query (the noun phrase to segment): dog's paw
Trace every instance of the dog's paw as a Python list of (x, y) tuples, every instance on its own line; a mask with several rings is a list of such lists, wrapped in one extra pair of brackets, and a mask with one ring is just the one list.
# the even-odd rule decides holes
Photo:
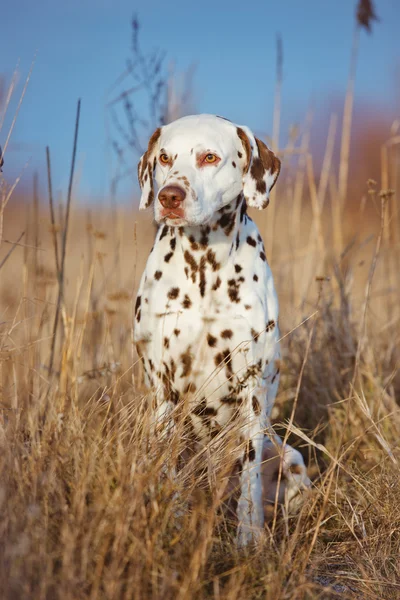
[[(294, 513), (299, 510), (304, 501), (304, 493), (310, 489), (311, 484), (303, 458), (300, 452), (288, 445), (282, 446), (282, 444), (266, 438), (263, 445), (262, 482), (263, 490), (264, 512), (265, 518), (268, 522), (274, 514), (274, 507), (276, 500), (281, 504), (286, 506), (290, 513)], [(279, 491), (277, 491), (278, 485), (279, 481)], [(279, 475), (281, 470), (280, 481)]]

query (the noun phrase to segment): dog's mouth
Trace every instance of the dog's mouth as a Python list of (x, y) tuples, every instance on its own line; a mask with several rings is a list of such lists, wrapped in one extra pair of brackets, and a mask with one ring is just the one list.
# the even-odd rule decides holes
[(181, 221), (185, 221), (185, 213), (183, 209), (179, 207), (171, 209), (162, 209), (160, 213), (160, 220), (163, 221), (172, 221), (176, 222)]

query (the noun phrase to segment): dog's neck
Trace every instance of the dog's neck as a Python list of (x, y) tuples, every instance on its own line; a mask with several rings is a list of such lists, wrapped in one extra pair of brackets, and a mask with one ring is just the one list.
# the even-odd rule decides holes
[[(177, 247), (190, 252), (204, 251), (211, 247), (218, 256), (218, 261), (224, 261), (236, 251), (239, 241), (241, 227), (247, 223), (248, 216), (246, 212), (247, 208), (246, 202), (242, 193), (237, 198), (214, 213), (211, 220), (207, 224), (195, 226), (182, 226), (174, 228), (170, 227), (170, 235), (175, 236), (177, 241)], [(168, 226), (161, 226), (159, 232), (159, 240), (167, 234)]]

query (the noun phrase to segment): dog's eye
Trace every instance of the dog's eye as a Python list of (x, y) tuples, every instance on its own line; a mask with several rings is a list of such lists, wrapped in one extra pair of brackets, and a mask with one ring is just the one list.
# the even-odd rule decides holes
[(169, 158), (167, 154), (164, 153), (160, 155), (159, 159), (162, 164), (165, 165), (169, 163)]
[(204, 161), (207, 163), (215, 163), (218, 159), (218, 157), (214, 154), (210, 153), (205, 156)]

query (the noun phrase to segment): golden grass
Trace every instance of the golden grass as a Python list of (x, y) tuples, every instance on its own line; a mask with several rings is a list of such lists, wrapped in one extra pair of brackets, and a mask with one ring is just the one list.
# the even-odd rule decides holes
[[(54, 227), (44, 204), (35, 207), (15, 202), (5, 181), (1, 180), (3, 239), (0, 258), (0, 470), (0, 597), (6, 599), (184, 599), (188, 598), (294, 600), (343, 598), (396, 599), (400, 597), (400, 417), (399, 334), (400, 255), (396, 198), (398, 140), (391, 138), (382, 151), (382, 182), (365, 182), (365, 202), (341, 206), (332, 159), (332, 139), (327, 140), (323, 172), (317, 181), (308, 148), (307, 131), (297, 143), (292, 140), (282, 154), (287, 166), (274, 193), (275, 212), (272, 224), (269, 210), (255, 216), (265, 240), (280, 299), (283, 360), (281, 385), (273, 415), (276, 431), (303, 452), (313, 479), (313, 490), (298, 516), (287, 516), (280, 506), (260, 548), (240, 552), (235, 548), (232, 526), (221, 510), (225, 468), (212, 472), (213, 484), (209, 490), (197, 468), (209, 460), (207, 452), (181, 469), (174, 480), (166, 475), (186, 444), (180, 427), (169, 442), (149, 440), (148, 394), (141, 386), (141, 373), (132, 344), (132, 301), (154, 234), (150, 213), (140, 215), (123, 207), (117, 210), (77, 208), (73, 198), (66, 256), (65, 288), (53, 373), (48, 370), (58, 286), (52, 235), (61, 236), (62, 223)], [(23, 229), (26, 236), (2, 264)], [(335, 136), (336, 123), (332, 123), (329, 136)]]

